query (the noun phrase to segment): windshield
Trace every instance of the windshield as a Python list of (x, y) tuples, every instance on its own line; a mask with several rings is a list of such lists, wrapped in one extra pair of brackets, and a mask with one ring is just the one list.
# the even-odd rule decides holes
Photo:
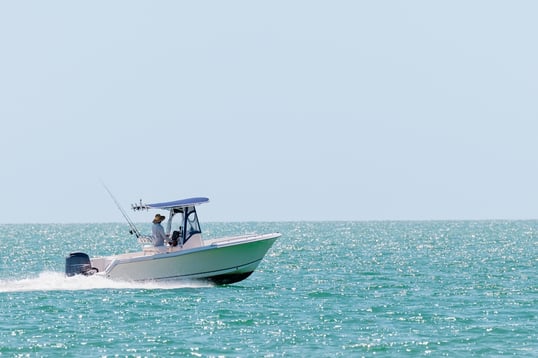
[[(201, 230), (197, 216), (197, 214), (194, 206), (190, 207), (172, 209), (170, 212), (170, 219), (168, 222), (167, 232), (171, 233), (172, 242), (176, 241), (180, 244), (186, 243), (189, 238), (196, 234), (201, 234)], [(172, 218), (177, 215), (179, 217), (173, 221), (179, 226), (172, 225)]]
[(186, 229), (185, 231), (186, 235), (185, 241), (189, 239), (188, 238), (194, 234), (201, 233), (201, 231), (198, 220), (196, 211), (194, 207), (189, 207), (188, 209), (187, 207)]

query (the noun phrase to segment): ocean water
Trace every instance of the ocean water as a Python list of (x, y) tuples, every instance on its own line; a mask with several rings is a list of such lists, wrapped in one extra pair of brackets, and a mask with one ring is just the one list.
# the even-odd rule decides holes
[[(273, 223), (206, 223), (202, 228), (206, 237), (252, 232), (280, 232), (284, 235), (277, 241), (255, 273), (245, 281), (227, 286), (190, 282), (167, 284), (116, 282), (94, 277), (64, 278), (64, 257), (71, 251), (84, 251), (93, 256), (133, 251), (138, 248), (135, 238), (128, 235), (125, 224), (43, 225), (0, 225), (0, 356), (13, 357), (158, 357), (169, 356), (206, 357), (315, 357), (504, 356), (538, 356), (538, 221), (479, 221), (441, 222), (295, 222)], [(149, 226), (142, 225), (142, 231), (149, 231)]]

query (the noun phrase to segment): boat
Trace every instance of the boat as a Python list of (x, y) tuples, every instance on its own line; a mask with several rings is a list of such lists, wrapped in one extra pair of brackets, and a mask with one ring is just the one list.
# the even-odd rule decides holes
[(134, 211), (161, 210), (167, 211), (166, 232), (170, 234), (170, 239), (163, 246), (154, 246), (152, 237), (141, 235), (134, 224), (118, 205), (131, 227), (131, 232), (135, 233), (141, 246), (140, 251), (102, 257), (90, 258), (88, 254), (81, 252), (72, 252), (66, 258), (65, 272), (68, 277), (79, 275), (94, 275), (122, 281), (160, 281), (201, 280), (210, 281), (218, 285), (235, 283), (244, 280), (254, 272), (270, 248), (281, 235), (277, 232), (264, 234), (243, 234), (238, 236), (209, 239), (203, 239), (196, 207), (201, 204), (206, 203), (210, 200), (204, 197), (195, 197), (174, 201), (150, 204), (136, 204), (131, 206)]

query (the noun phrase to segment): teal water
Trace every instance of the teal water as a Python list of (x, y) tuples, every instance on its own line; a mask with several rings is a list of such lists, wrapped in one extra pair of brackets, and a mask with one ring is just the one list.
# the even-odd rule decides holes
[(71, 251), (80, 250), (95, 256), (137, 250), (136, 240), (128, 235), (124, 224), (70, 225), (0, 225), (0, 355), (8, 357), (74, 356), (97, 357), (159, 357), (172, 355), (201, 357), (362, 356), (538, 356), (538, 221), (464, 221), (460, 222), (312, 222), (223, 224), (211, 223), (203, 225), (206, 237), (252, 232), (280, 232), (284, 235), (277, 241), (255, 273), (245, 281), (230, 286), (214, 286), (192, 282), (168, 284), (116, 282), (90, 277), (64, 278), (64, 257)]

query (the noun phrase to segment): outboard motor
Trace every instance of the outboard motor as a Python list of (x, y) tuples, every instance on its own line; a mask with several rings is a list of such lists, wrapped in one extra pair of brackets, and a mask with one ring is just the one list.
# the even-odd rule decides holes
[(92, 275), (98, 271), (97, 269), (92, 267), (89, 257), (87, 254), (80, 252), (71, 253), (66, 259), (65, 273), (69, 277), (79, 274), (85, 275), (87, 276)]

